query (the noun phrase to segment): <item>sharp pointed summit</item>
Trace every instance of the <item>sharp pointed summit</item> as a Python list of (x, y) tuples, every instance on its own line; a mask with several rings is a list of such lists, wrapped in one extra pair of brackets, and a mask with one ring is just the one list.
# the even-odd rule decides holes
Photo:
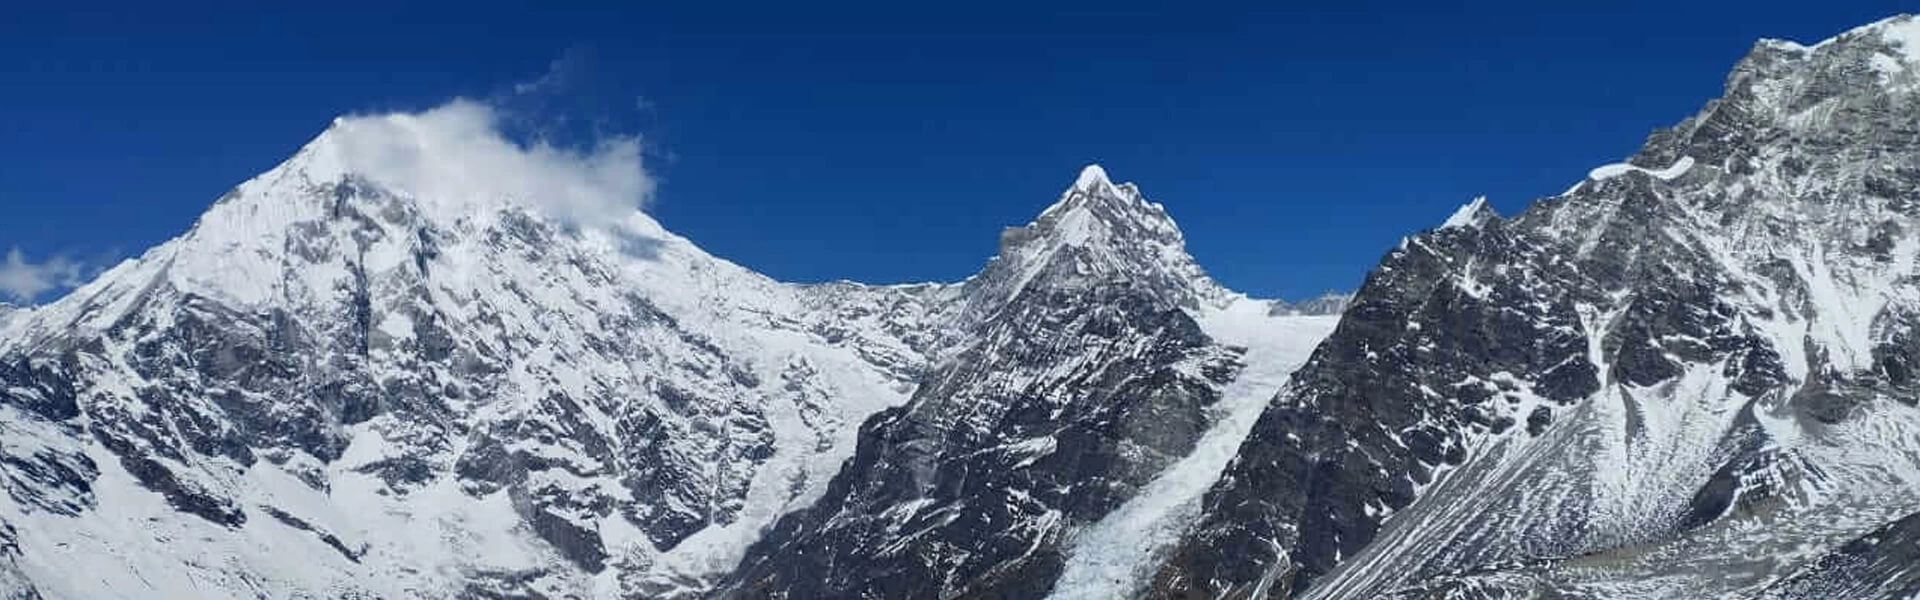
[(980, 291), (970, 294), (976, 310), (989, 310), (1032, 286), (1065, 287), (1130, 284), (1152, 291), (1177, 306), (1220, 306), (1234, 295), (1212, 280), (1186, 251), (1184, 236), (1162, 205), (1147, 201), (1134, 184), (1112, 185), (1103, 168), (1090, 164), (1054, 204), (1045, 209), (1034, 222), (1002, 231), (997, 255), (968, 285)]
[[(253, 593), (292, 598), (325, 588), (373, 597), (539, 597), (554, 589), (581, 589), (599, 573), (620, 573), (617, 595), (674, 596), (725, 569), (786, 506), (810, 502), (851, 452), (855, 428), (872, 413), (905, 401), (914, 377), (931, 360), (935, 305), (950, 286), (800, 286), (784, 284), (718, 259), (661, 229), (643, 253), (626, 245), (651, 221), (633, 210), (644, 181), (627, 155), (562, 156), (516, 146), (489, 132), (485, 116), (457, 106), (421, 114), (344, 118), (279, 166), (242, 184), (213, 204), (188, 232), (110, 270), (61, 300), (1, 320), (0, 424), (9, 439), (39, 439), (29, 459), (0, 448), (0, 471), (11, 481), (34, 481), (36, 497), (0, 509), (0, 584), (8, 580), (8, 553), (52, 597), (113, 597), (113, 589), (148, 589), (161, 596), (205, 596), (208, 581), (253, 581)], [(113, 560), (100, 579), (57, 582), (42, 570), (72, 568), (47, 558), (58, 547)], [(618, 236), (584, 224), (605, 209), (626, 214)], [(166, 558), (198, 554), (223, 558), (189, 567)], [(164, 523), (164, 535), (124, 537), (150, 523)]]
[[(954, 353), (929, 373), (909, 403), (867, 424), (854, 459), (815, 507), (782, 520), (721, 587), (720, 597), (833, 598), (1040, 598), (1062, 577), (1105, 583), (1112, 568), (1143, 569), (1182, 517), (1173, 507), (1192, 504), (1224, 465), (1260, 409), (1337, 320), (1331, 317), (1298, 315), (1226, 290), (1205, 274), (1185, 250), (1183, 236), (1165, 210), (1130, 184), (1114, 185), (1098, 165), (1084, 168), (1071, 186), (1033, 222), (1003, 231), (999, 254), (961, 288), (962, 307), (956, 322), (969, 333), (953, 339)], [(1070, 536), (1087, 533), (1083, 547)], [(1116, 542), (1130, 547), (1110, 556)]]
[(1074, 189), (1088, 190), (1098, 185), (1112, 185), (1102, 165), (1090, 163), (1083, 168), (1077, 178)]
[(1442, 224), (1440, 228), (1469, 227), (1478, 227), (1490, 220), (1498, 218), (1498, 216), (1489, 205), (1485, 197), (1481, 196), (1460, 207)]
[(422, 113), (342, 118), (293, 157), (214, 202), (190, 229), (48, 305), (0, 310), (0, 598), (204, 597), (1105, 599), (1110, 598), (1907, 600), (1920, 593), (1920, 156), (1920, 24), (1903, 15), (1812, 45), (1762, 41), (1732, 70), (1722, 96), (1565, 192), (1502, 218), (1480, 197), (1388, 251), (1358, 290), (1291, 305), (1232, 293), (1200, 269), (1167, 209), (1090, 164), (1032, 221), (1002, 232), (997, 253), (967, 281), (897, 286), (783, 283), (713, 256), (639, 212), (653, 185), (633, 144), (577, 152), (512, 144), (482, 106), (459, 103)]

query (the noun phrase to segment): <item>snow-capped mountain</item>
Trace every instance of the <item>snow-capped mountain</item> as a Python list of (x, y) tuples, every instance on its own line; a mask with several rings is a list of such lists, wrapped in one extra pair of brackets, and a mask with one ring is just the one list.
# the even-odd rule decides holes
[(339, 121), (290, 159), (220, 198), (190, 230), (46, 306), (0, 309), (0, 592), (19, 598), (278, 597), (403, 598), (1911, 598), (1920, 592), (1920, 20), (1898, 16), (1811, 46), (1764, 40), (1733, 70), (1722, 98), (1566, 191), (1507, 219), (1478, 199), (1390, 251), (1358, 291), (1294, 304), (1243, 297), (1208, 278), (1165, 209), (1093, 166), (1031, 224), (1006, 230), (982, 272), (957, 284), (783, 284), (711, 255), (608, 196), (645, 186), (609, 165), (503, 144), (472, 129), (474, 106)]
[(1908, 598), (1920, 593), (1914, 522), (1920, 505), (1920, 393), (1914, 378), (1920, 305), (1920, 20), (1898, 16), (1811, 46), (1764, 40), (1733, 70), (1723, 96), (1677, 126), (1658, 132), (1627, 162), (1598, 168), (1576, 187), (1505, 220), (1477, 201), (1436, 229), (1406, 239), (1366, 280), (1337, 330), (1265, 412), (1224, 477), (1207, 493), (1205, 516), (1152, 579), (1154, 596), (1367, 598)]
[(114, 268), (66, 298), (9, 320), (0, 349), (0, 462), (10, 501), (0, 502), (5, 570), (46, 597), (294, 597), (650, 596), (701, 588), (783, 511), (810, 503), (853, 449), (855, 428), (873, 412), (904, 402), (932, 354), (936, 314), (951, 286), (784, 285), (713, 257), (635, 212), (613, 230), (576, 228), (504, 196), (437, 196), (395, 188), (351, 168), (368, 137), (421, 124), (403, 115), (343, 120), (280, 166), (225, 195), (186, 234)]
[(1185, 252), (1182, 236), (1161, 207), (1146, 201), (1132, 185), (1113, 185), (1097, 167), (1090, 167), (1063, 199), (1032, 224), (1003, 233), (1000, 255), (963, 287), (972, 342), (926, 376), (912, 400), (864, 425), (857, 454), (814, 507), (787, 517), (750, 554), (721, 595), (732, 597), (1040, 597), (1064, 574), (1093, 578), (1123, 556), (1145, 561), (1149, 554), (1124, 552), (1147, 536), (1169, 533), (1220, 469), (1264, 402), (1334, 322), (1332, 317), (1274, 317), (1273, 304), (1232, 294), (1205, 276)]
[[(188, 233), (121, 264), (59, 302), (0, 315), (0, 457), (8, 496), (0, 505), (0, 589), (40, 597), (691, 597), (710, 593), (782, 514), (845, 495), (827, 484), (852, 456), (870, 415), (924, 398), (873, 423), (899, 421), (903, 411), (985, 435), (1000, 416), (981, 406), (965, 417), (945, 404), (1025, 393), (1048, 403), (1007, 403), (1018, 438), (1036, 461), (1051, 439), (1044, 407), (1074, 399), (1075, 410), (1127, 417), (1127, 423), (1062, 433), (1098, 441), (1070, 454), (1126, 461), (1104, 493), (1090, 485), (1071, 497), (1076, 527), (1124, 501), (1207, 434), (1222, 464), (1287, 365), (1297, 364), (1333, 319), (1267, 317), (1275, 303), (1248, 299), (1215, 285), (1188, 256), (1166, 212), (1093, 167), (1033, 225), (1008, 230), (986, 271), (961, 283), (894, 286), (782, 284), (709, 255), (635, 211), (606, 227), (581, 227), (573, 216), (593, 202), (522, 202), (542, 189), (480, 190), (439, 180), (501, 163), (437, 165), (427, 153), (455, 113), (344, 118), (284, 163), (221, 197)], [(1264, 363), (1230, 415), (1217, 406), (1245, 351), (1209, 339), (1195, 319), (1225, 319), (1282, 335), (1258, 341)], [(372, 161), (410, 161), (437, 178), (397, 177)], [(968, 459), (985, 467), (1022, 451), (1012, 447)], [(1044, 381), (1060, 390), (1008, 388), (1009, 377)], [(982, 480), (974, 491), (1011, 494), (1026, 489)], [(1162, 431), (1159, 418), (1183, 418), (1185, 431)], [(1196, 498), (1210, 477), (1176, 491)]]

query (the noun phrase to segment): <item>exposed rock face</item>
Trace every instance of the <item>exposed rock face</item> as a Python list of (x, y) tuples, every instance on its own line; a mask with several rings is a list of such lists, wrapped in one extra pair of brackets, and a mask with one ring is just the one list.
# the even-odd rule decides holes
[[(323, 589), (377, 596), (675, 594), (701, 591), (789, 504), (810, 502), (851, 452), (854, 429), (873, 412), (904, 402), (933, 353), (931, 320), (952, 287), (785, 286), (709, 256), (637, 214), (616, 233), (570, 229), (536, 212), (505, 202), (453, 210), (340, 169), (342, 148), (331, 130), (286, 163), (220, 199), (189, 233), (111, 271), (64, 300), (8, 319), (0, 345), (0, 465), (12, 502), (0, 511), (16, 566), (44, 592), (62, 598), (150, 588), (181, 593), (210, 581), (244, 582), (273, 596)], [(47, 576), (73, 568), (57, 557), (64, 546), (108, 575), (98, 581)]]
[[(0, 583), (19, 592), (87, 598), (139, 589), (243, 593), (453, 597), (704, 596), (781, 515), (816, 504), (898, 512), (926, 497), (922, 519), (990, 519), (1002, 526), (953, 525), (919, 542), (922, 555), (975, 546), (971, 558), (938, 560), (996, 584), (1043, 593), (1062, 560), (1060, 536), (1125, 502), (1220, 421), (1209, 409), (1240, 368), (1240, 349), (1214, 343), (1195, 318), (1225, 306), (1267, 307), (1214, 285), (1184, 252), (1182, 237), (1164, 211), (1093, 168), (1034, 224), (1004, 233), (1000, 255), (966, 283), (892, 286), (780, 284), (710, 256), (637, 213), (612, 230), (581, 229), (514, 202), (452, 203), (384, 185), (344, 167), (349, 146), (331, 129), (287, 162), (221, 198), (189, 233), (113, 269), (65, 300), (0, 316), (0, 466), (10, 501), (1, 506)], [(844, 464), (888, 481), (868, 498), (828, 484)], [(1003, 533), (1045, 547), (1024, 563)], [(63, 578), (77, 555), (102, 579)], [(1297, 345), (1310, 346), (1326, 328), (1305, 327)], [(1005, 499), (1004, 510), (968, 501)]]
[(1920, 166), (1920, 22), (1901, 16), (1814, 46), (1762, 41), (1703, 112), (1653, 136), (1638, 154), (1509, 219), (1477, 201), (1390, 251), (1355, 294), (1293, 304), (1246, 299), (1207, 278), (1164, 209), (1093, 166), (1032, 224), (1007, 230), (986, 269), (962, 283), (895, 286), (781, 284), (711, 256), (638, 213), (608, 228), (583, 228), (510, 199), (447, 199), (379, 182), (350, 167), (336, 129), (216, 203), (192, 230), (45, 307), (0, 309), (0, 588), (6, 597), (855, 598), (1911, 598), (1920, 587)]
[(1656, 134), (1627, 164), (1597, 168), (1588, 181), (1507, 221), (1471, 206), (1444, 227), (1409, 238), (1368, 278), (1338, 329), (1263, 416), (1233, 465), (1208, 495), (1206, 517), (1156, 577), (1156, 596), (1505, 598), (1756, 597), (1847, 588), (1846, 597), (1906, 597), (1895, 552), (1868, 552), (1857, 539), (1920, 508), (1920, 421), (1908, 358), (1915, 321), (1920, 148), (1920, 23), (1902, 16), (1813, 47), (1764, 41), (1734, 70), (1723, 97), (1689, 120)]
[(1856, 598), (1891, 598), (1920, 596), (1920, 571), (1914, 568), (1920, 561), (1920, 513), (1916, 513), (1874, 530), (1841, 546), (1799, 571), (1768, 586), (1761, 598), (1773, 599)]
[(1004, 234), (1001, 255), (967, 286), (975, 296), (1006, 300), (982, 313), (973, 343), (925, 380), (912, 401), (864, 426), (857, 456), (815, 507), (787, 518), (750, 553), (727, 596), (741, 597), (1037, 597), (1045, 594), (1064, 566), (1067, 536), (1115, 510), (1172, 462), (1190, 453), (1211, 423), (1208, 411), (1240, 369), (1240, 349), (1218, 345), (1202, 329), (1195, 316), (1235, 300), (1194, 267), (1172, 222), (1130, 186), (1113, 186), (1091, 169), (1075, 189), (1036, 223)]
[(1279, 315), (1336, 316), (1344, 313), (1353, 300), (1354, 295), (1350, 293), (1329, 292), (1315, 298), (1293, 304), (1275, 304), (1270, 314)]

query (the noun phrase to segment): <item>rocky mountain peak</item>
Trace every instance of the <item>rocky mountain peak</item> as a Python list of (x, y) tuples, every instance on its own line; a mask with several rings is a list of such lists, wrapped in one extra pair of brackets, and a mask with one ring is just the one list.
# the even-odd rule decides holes
[(1700, 113), (1670, 129), (1656, 132), (1641, 151), (1626, 162), (1654, 172), (1677, 164), (1684, 158), (1742, 174), (1753, 171), (1752, 153), (1760, 144), (1799, 144), (1814, 142), (1828, 146), (1854, 146), (1880, 138), (1889, 142), (1901, 140), (1908, 130), (1898, 126), (1903, 116), (1910, 114), (1920, 88), (1920, 21), (1909, 15), (1901, 15), (1854, 29), (1812, 45), (1779, 40), (1762, 40), (1736, 65), (1726, 80), (1723, 96), (1708, 103)]
[[(1509, 219), (1494, 219), (1479, 202), (1465, 206), (1446, 225), (1406, 239), (1366, 280), (1336, 332), (1268, 410), (1208, 499), (1210, 515), (1160, 573), (1156, 593), (1165, 596), (1360, 598), (1627, 597), (1908, 597), (1914, 587), (1880, 595), (1824, 590), (1788, 593), (1779, 564), (1801, 543), (1840, 549), (1835, 554), (1869, 554), (1842, 547), (1878, 528), (1898, 532), (1912, 507), (1915, 415), (1911, 391), (1916, 305), (1913, 285), (1920, 226), (1920, 135), (1909, 17), (1895, 17), (1811, 46), (1763, 41), (1728, 76), (1725, 94), (1675, 126), (1657, 132), (1629, 159), (1593, 169), (1581, 183)], [(1648, 586), (1651, 574), (1701, 573)], [(1753, 565), (1753, 576), (1719, 577)], [(1808, 572), (1840, 571), (1808, 562)]]
[(1074, 189), (1090, 191), (1102, 187), (1112, 187), (1112, 183), (1103, 167), (1097, 164), (1089, 164), (1083, 168), (1074, 185)]
[(1732, 236), (1731, 253), (1756, 262), (1795, 246), (1849, 254), (1859, 247), (1884, 256), (1907, 229), (1911, 193), (1920, 189), (1920, 172), (1910, 167), (1920, 129), (1920, 20), (1904, 15), (1865, 25), (1812, 45), (1776, 40), (1761, 40), (1728, 76), (1723, 96), (1674, 126), (1653, 132), (1643, 147), (1621, 163), (1599, 166), (1558, 201), (1543, 202), (1518, 218), (1528, 227), (1539, 226), (1557, 238), (1581, 240), (1582, 253), (1609, 247), (1598, 241), (1609, 234), (1624, 243), (1635, 238), (1627, 230), (1665, 229), (1682, 235)]
[(1865, 46), (1884, 53), (1891, 59), (1907, 62), (1920, 61), (1920, 21), (1914, 14), (1900, 14), (1858, 27), (1809, 46), (1788, 40), (1774, 39), (1763, 39), (1757, 45), (1756, 50), (1765, 49), (1792, 54), (1802, 54), (1826, 51), (1845, 46)]
[(999, 253), (968, 285), (978, 291), (968, 294), (975, 310), (990, 310), (1032, 286), (1079, 289), (1123, 284), (1138, 287), (1174, 306), (1192, 308), (1223, 303), (1232, 295), (1207, 276), (1185, 249), (1183, 235), (1162, 205), (1148, 201), (1132, 183), (1113, 184), (1102, 167), (1090, 164), (1058, 200), (1027, 225), (1005, 229), (1000, 236)]
[[(20, 513), (75, 515), (96, 505), (88, 490), (113, 486), (139, 505), (112, 505), (104, 512), (204, 532), (167, 536), (211, 540), (243, 526), (266, 523), (264, 534), (314, 554), (285, 559), (289, 546), (144, 586), (168, 591), (238, 572), (272, 573), (280, 562), (303, 565), (270, 596), (351, 580), (384, 598), (445, 589), (443, 597), (551, 595), (593, 573), (620, 572), (625, 596), (660, 597), (725, 569), (757, 532), (790, 505), (806, 505), (851, 452), (856, 426), (874, 412), (904, 402), (934, 329), (919, 298), (937, 287), (787, 286), (707, 254), (635, 210), (647, 187), (635, 155), (517, 146), (491, 133), (484, 110), (456, 105), (419, 114), (344, 118), (281, 164), (217, 199), (188, 232), (117, 266), (56, 302), (0, 320), (0, 422), (10, 436), (35, 436), (43, 465), (17, 462), (13, 446), (0, 450), (0, 478), (75, 464), (72, 477), (34, 479), (50, 500), (0, 505), (0, 527), (33, 532), (21, 553), (119, 526), (113, 517), (26, 522)], [(456, 539), (515, 549), (477, 557), (456, 544), (385, 553), (396, 541)], [(161, 556), (163, 538), (115, 539), (128, 555)], [(454, 571), (476, 574), (457, 582), (413, 575)], [(327, 507), (356, 506), (352, 519)]]
[(1056, 245), (1093, 246), (1123, 244), (1133, 242), (1150, 242), (1171, 246), (1173, 250), (1184, 251), (1184, 240), (1179, 230), (1162, 205), (1148, 201), (1133, 183), (1112, 184), (1103, 168), (1098, 165), (1089, 165), (1083, 169), (1072, 187), (1054, 204), (1044, 210), (1036, 221), (1023, 227), (1009, 229), (1002, 236), (1002, 252), (1009, 250), (1009, 245), (1021, 245), (1042, 238)]
[(1442, 228), (1461, 227), (1478, 227), (1490, 220), (1498, 218), (1497, 214), (1490, 206), (1485, 197), (1481, 196), (1462, 206), (1442, 224)]
[(501, 140), (484, 108), (459, 103), (419, 114), (343, 118), (285, 163), (223, 196), (190, 231), (49, 305), (0, 313), (0, 597), (210, 595), (421, 597), (1388, 598), (1914, 598), (1920, 513), (1920, 123), (1920, 23), (1898, 16), (1813, 45), (1762, 41), (1727, 80), (1726, 95), (1570, 189), (1509, 219), (1478, 198), (1390, 251), (1357, 291), (1289, 305), (1231, 294), (1199, 269), (1166, 209), (1093, 164), (1032, 222), (1003, 232), (998, 253), (975, 278), (950, 286), (785, 285), (706, 254), (636, 211), (650, 187), (630, 148), (580, 153)]

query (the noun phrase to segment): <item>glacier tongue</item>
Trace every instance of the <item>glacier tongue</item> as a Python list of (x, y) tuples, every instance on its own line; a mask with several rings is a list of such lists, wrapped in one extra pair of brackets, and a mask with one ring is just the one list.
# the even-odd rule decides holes
[(1177, 534), (1194, 499), (1219, 471), (1259, 408), (1335, 319), (1327, 316), (1287, 316), (1275, 302), (1246, 299), (1213, 283), (1185, 252), (1182, 236), (1162, 207), (1146, 201), (1132, 184), (1109, 185), (1101, 172), (1091, 169), (1034, 223), (1003, 233), (1000, 254), (962, 288), (963, 322), (973, 333), (927, 376), (908, 404), (880, 415), (863, 429), (855, 457), (814, 508), (790, 515), (761, 540), (720, 590), (721, 597), (1041, 597), (1062, 577), (1098, 579), (1113, 571), (1137, 568), (1153, 556), (1151, 545), (1115, 566), (1102, 561), (1111, 539), (1130, 534), (1157, 534), (1162, 542)]
[(1217, 284), (1193, 259), (1167, 210), (1094, 164), (1031, 223), (1003, 231), (996, 256), (966, 282), (889, 286), (784, 284), (711, 256), (635, 209), (651, 187), (624, 148), (584, 155), (498, 140), (479, 106), (343, 120), (286, 162), (223, 196), (191, 229), (45, 307), (0, 312), (0, 593), (29, 597), (845, 597), (1766, 598), (1906, 598), (1920, 592), (1920, 275), (1920, 33), (1913, 17), (1895, 17), (1812, 46), (1761, 41), (1727, 79), (1724, 96), (1569, 190), (1504, 219), (1479, 198), (1390, 251), (1358, 292), (1291, 305), (1248, 299)]
[(1138, 597), (1165, 553), (1199, 516), (1201, 495), (1213, 485), (1253, 427), (1255, 419), (1338, 322), (1338, 315), (1275, 316), (1269, 302), (1240, 298), (1223, 308), (1205, 310), (1199, 318), (1200, 326), (1215, 340), (1248, 349), (1240, 359), (1247, 365), (1223, 391), (1221, 401), (1211, 409), (1215, 420), (1188, 455), (1167, 467), (1131, 499), (1084, 530), (1072, 533), (1066, 566), (1048, 597), (1064, 599), (1097, 599)]

